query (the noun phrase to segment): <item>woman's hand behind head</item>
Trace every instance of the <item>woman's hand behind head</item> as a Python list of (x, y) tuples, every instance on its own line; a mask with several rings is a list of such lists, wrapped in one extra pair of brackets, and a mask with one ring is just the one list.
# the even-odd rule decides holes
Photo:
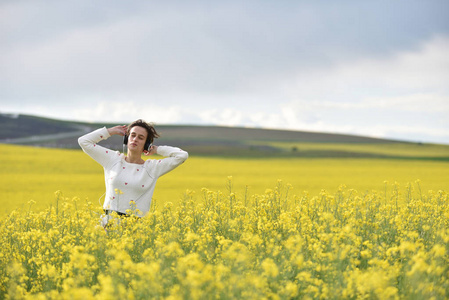
[(118, 125), (113, 127), (112, 127), (108, 129), (109, 134), (112, 135), (119, 135), (124, 136), (126, 134), (127, 130), (127, 126), (125, 125)]

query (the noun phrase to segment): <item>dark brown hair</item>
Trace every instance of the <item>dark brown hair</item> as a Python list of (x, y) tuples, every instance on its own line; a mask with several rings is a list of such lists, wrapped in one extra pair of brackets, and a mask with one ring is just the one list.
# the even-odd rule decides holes
[(160, 136), (156, 131), (153, 125), (153, 124), (145, 122), (144, 120), (140, 119), (139, 119), (129, 124), (127, 130), (127, 134), (129, 137), (130, 131), (133, 127), (137, 126), (145, 128), (148, 134), (147, 136), (147, 140), (145, 141), (152, 143), (154, 139), (160, 137)]

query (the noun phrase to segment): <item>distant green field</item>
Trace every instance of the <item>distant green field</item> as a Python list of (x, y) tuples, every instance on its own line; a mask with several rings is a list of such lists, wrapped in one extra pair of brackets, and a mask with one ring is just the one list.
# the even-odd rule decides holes
[[(285, 184), (290, 183), (293, 187), (290, 193), (299, 197), (307, 191), (312, 195), (318, 195), (322, 188), (333, 194), (343, 184), (362, 193), (373, 190), (386, 190), (390, 193), (396, 181), (403, 188), (410, 183), (414, 188), (418, 188), (415, 180), (421, 180), (420, 187), (424, 190), (449, 190), (449, 162), (435, 160), (364, 158), (260, 158), (254, 159), (238, 158), (201, 157), (190, 152), (190, 158), (181, 166), (158, 181), (154, 198), (158, 206), (168, 202), (176, 204), (187, 190), (194, 191), (199, 202), (202, 198), (201, 191), (203, 187), (213, 191), (225, 190), (229, 175), (233, 178), (233, 189), (239, 198), (264, 193), (267, 188), (274, 188), (279, 178)], [(34, 209), (43, 209), (54, 203), (54, 192), (60, 190), (68, 197), (78, 197), (83, 200), (87, 199), (96, 204), (104, 191), (104, 177), (102, 168), (94, 161), (80, 150), (66, 150), (7, 145), (0, 144), (1, 161), (0, 177), (2, 182), (0, 203), (1, 207), (0, 214), (9, 212), (18, 207), (27, 208), (31, 199), (35, 200)], [(354, 145), (308, 144), (309, 149), (339, 149), (346, 151), (366, 151), (414, 157), (445, 157), (447, 147), (432, 146), (426, 147), (418, 146), (402, 149), (400, 145), (394, 145), (390, 148), (376, 145)], [(282, 144), (283, 147), (297, 146), (299, 152), (306, 148), (306, 144)]]
[(370, 155), (374, 157), (378, 156), (398, 158), (432, 159), (443, 160), (449, 160), (449, 146), (447, 145), (426, 144), (412, 143), (309, 143), (287, 142), (272, 142), (268, 145), (285, 150), (286, 151), (293, 151), (299, 155), (324, 155), (325, 151), (331, 155), (337, 155), (338, 152), (341, 156), (345, 154), (348, 156), (366, 156)]

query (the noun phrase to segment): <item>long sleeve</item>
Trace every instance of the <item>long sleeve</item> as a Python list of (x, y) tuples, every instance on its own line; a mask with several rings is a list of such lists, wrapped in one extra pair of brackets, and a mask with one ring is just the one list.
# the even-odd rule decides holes
[(114, 151), (101, 146), (96, 143), (101, 142), (99, 141), (109, 139), (110, 135), (106, 127), (103, 127), (85, 135), (80, 137), (78, 140), (78, 142), (83, 151), (105, 168), (113, 161), (115, 161), (120, 154), (118, 151)]
[(157, 154), (161, 155), (165, 157), (164, 159), (156, 160), (154, 162), (154, 167), (156, 178), (163, 175), (177, 167), (187, 160), (188, 156), (188, 153), (180, 148), (168, 146), (158, 146)]

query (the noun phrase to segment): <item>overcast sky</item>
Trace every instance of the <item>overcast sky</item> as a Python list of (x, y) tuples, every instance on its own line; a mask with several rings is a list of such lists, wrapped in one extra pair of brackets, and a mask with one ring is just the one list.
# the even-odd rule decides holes
[(0, 8), (0, 112), (32, 114), (61, 119), (125, 123), (140, 118), (160, 124), (212, 124), (330, 132), (449, 144), (449, 0), (366, 1), (324, 0), (220, 1), (207, 0), (189, 1), (103, 1), (85, 0), (45, 1), (1, 0)]

